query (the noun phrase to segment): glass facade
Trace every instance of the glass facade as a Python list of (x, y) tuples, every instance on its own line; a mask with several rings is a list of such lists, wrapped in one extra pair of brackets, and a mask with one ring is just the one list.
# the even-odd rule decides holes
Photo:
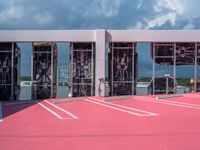
[(77, 96), (90, 96), (94, 95), (94, 72), (95, 66), (94, 68), (95, 63), (94, 61), (95, 49), (95, 45), (92, 43), (71, 43), (72, 59), (72, 96), (76, 97)]
[(111, 92), (110, 95), (131, 95), (136, 93), (136, 88), (137, 68), (137, 52), (135, 48), (135, 44), (133, 43), (110, 43), (109, 48), (109, 79)]
[(33, 58), (32, 62), (33, 62), (32, 67), (33, 71), (32, 72), (32, 79), (33, 83), (32, 88), (32, 95), (33, 99), (44, 99), (48, 98), (55, 97), (56, 91), (56, 80), (57, 52), (57, 48), (55, 44), (49, 43), (33, 43)]

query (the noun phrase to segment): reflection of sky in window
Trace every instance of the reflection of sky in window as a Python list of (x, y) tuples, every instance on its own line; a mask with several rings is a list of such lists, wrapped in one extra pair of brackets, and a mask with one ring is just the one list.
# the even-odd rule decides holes
[(32, 47), (32, 43), (18, 43), (19, 48), (20, 46), (21, 52), (21, 76), (31, 76), (31, 63)]
[[(139, 43), (137, 44), (138, 58), (138, 77), (151, 77), (152, 75), (152, 61), (150, 49), (151, 47), (150, 43)], [(31, 60), (32, 48), (32, 44), (30, 43), (18, 43), (18, 44), (21, 49), (21, 76), (31, 76)], [(69, 58), (70, 56), (70, 52), (69, 43), (59, 43), (57, 44), (58, 48), (58, 67), (69, 67), (70, 63), (69, 64), (70, 60)], [(177, 66), (176, 69), (176, 76), (182, 78), (188, 77), (193, 79), (194, 75), (194, 66)], [(157, 76), (161, 76), (167, 74), (173, 75), (173, 66), (167, 66), (156, 64), (156, 74)], [(106, 76), (108, 76), (108, 61), (106, 61)], [(197, 72), (197, 73), (200, 78), (200, 67), (198, 67)], [(106, 59), (108, 59), (107, 55), (106, 54)], [(106, 49), (107, 50), (108, 48), (108, 44)]]
[[(18, 45), (21, 49), (21, 76), (31, 76), (31, 63), (32, 47), (32, 43), (18, 43)], [(69, 65), (69, 44), (67, 43), (58, 43), (58, 66), (65, 66)]]

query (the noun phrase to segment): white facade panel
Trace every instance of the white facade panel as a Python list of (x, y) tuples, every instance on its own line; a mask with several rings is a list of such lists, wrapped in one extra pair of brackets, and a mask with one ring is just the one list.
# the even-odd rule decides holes
[(13, 41), (18, 42), (88, 42), (92, 41), (95, 42), (95, 30), (1, 30), (0, 33), (0, 42), (9, 42)]
[(112, 42), (112, 41), (117, 42), (133, 42), (131, 41), (138, 42), (199, 42), (200, 40), (200, 30), (107, 30), (106, 33), (107, 41)]
[[(99, 31), (97, 30), (0, 30), (0, 42), (48, 42), (52, 41), (57, 42), (95, 42), (96, 40), (96, 35), (95, 33)], [(140, 42), (199, 42), (200, 40), (200, 30), (105, 30), (105, 40), (108, 42), (133, 42), (131, 41)]]
[(105, 30), (97, 30), (96, 33), (96, 55), (95, 59), (96, 57), (95, 70), (95, 95), (98, 96), (104, 96), (105, 94), (105, 79), (106, 63), (106, 59), (105, 55), (106, 55), (105, 34)]

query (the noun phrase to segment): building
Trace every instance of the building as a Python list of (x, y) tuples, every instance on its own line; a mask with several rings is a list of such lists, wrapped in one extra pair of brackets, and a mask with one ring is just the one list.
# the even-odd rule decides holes
[[(56, 70), (55, 72), (56, 63), (53, 62), (55, 58), (54, 49), (56, 42), (66, 42), (70, 43), (71, 55), (71, 89), (70, 91), (72, 96), (88, 96), (92, 95), (101, 96), (105, 96), (105, 81), (107, 80), (105, 77), (106, 71), (106, 45), (108, 45), (109, 52), (108, 55), (109, 61), (107, 62), (109, 67), (109, 77), (108, 81), (109, 83), (110, 95), (129, 95), (135, 94), (135, 90), (138, 66), (137, 63), (137, 42), (148, 42), (152, 44), (153, 73), (152, 78), (156, 78), (155, 73), (155, 63), (163, 65), (172, 65), (174, 69), (172, 77), (176, 80), (176, 65), (193, 65), (195, 69), (194, 74), (194, 78), (197, 79), (197, 70), (200, 63), (200, 30), (121, 30), (108, 30), (101, 29), (97, 30), (11, 30), (0, 30), (0, 43), (10, 43), (14, 45), (14, 43), (27, 42), (33, 43), (33, 54), (36, 49), (38, 43), (43, 45), (50, 42), (52, 54), (49, 63), (51, 70), (47, 77), (45, 73), (42, 77), (32, 77), (32, 82), (38, 79), (40, 80), (46, 77), (48, 78), (56, 76)], [(56, 81), (52, 78), (51, 86), (47, 84), (44, 85), (47, 89), (51, 87), (51, 93), (56, 91), (54, 87)], [(153, 81), (152, 86), (152, 94), (155, 94), (154, 90), (155, 88), (155, 84)], [(37, 64), (32, 66), (33, 72), (38, 69)], [(54, 96), (54, 94), (47, 94), (49, 98)], [(46, 58), (40, 62), (45, 64)], [(35, 98), (45, 98), (47, 97), (40, 97), (36, 96)], [(34, 92), (33, 95), (38, 94), (38, 92)], [(195, 92), (197, 83), (195, 82)], [(12, 88), (14, 93), (16, 91)]]

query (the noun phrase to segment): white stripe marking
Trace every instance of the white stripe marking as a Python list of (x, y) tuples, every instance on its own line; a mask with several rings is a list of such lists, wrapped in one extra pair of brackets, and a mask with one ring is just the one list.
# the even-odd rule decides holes
[(85, 101), (86, 101), (100, 105), (106, 107), (116, 110), (128, 113), (133, 115), (140, 116), (142, 116), (140, 115), (142, 114), (134, 113), (130, 111), (123, 110), (115, 107), (110, 106), (97, 102), (91, 100), (85, 99)]
[(161, 100), (157, 100), (157, 101), (151, 98), (141, 97), (133, 97), (132, 99), (136, 100), (140, 100), (147, 101), (155, 103), (160, 103), (170, 105), (179, 106), (180, 107), (184, 107), (192, 109), (200, 109), (200, 107), (195, 107), (183, 104), (179, 103), (174, 104), (176, 103), (174, 103)]
[(2, 103), (0, 101), (0, 122), (3, 122), (3, 116)]
[(67, 119), (75, 119), (73, 118), (64, 118), (62, 117), (58, 114), (44, 105), (42, 103), (38, 102), (38, 104), (51, 113), (57, 117), (57, 118), (62, 120)]
[[(125, 112), (133, 115), (140, 116), (147, 116), (145, 115), (144, 115), (136, 113), (122, 109), (111, 106), (98, 102), (92, 100), (86, 99), (84, 100), (86, 101), (97, 104), (98, 105), (99, 105), (109, 108), (123, 112)], [(149, 113), (149, 116), (154, 116), (152, 114), (150, 115)]]
[(200, 99), (200, 95), (186, 94), (188, 95), (184, 95), (184, 97), (193, 98), (195, 98)]
[(55, 105), (55, 104), (48, 102), (50, 101), (44, 100), (45, 102), (60, 110), (69, 115), (73, 118), (76, 119), (77, 119), (79, 118), (70, 112), (60, 107)]
[(192, 95), (196, 96), (200, 96), (200, 94), (194, 94), (188, 93), (183, 95), (191, 95), (194, 96)]
[(127, 109), (136, 111), (149, 114), (152, 115), (159, 115), (151, 112), (150, 112), (138, 109), (136, 109), (134, 108), (121, 105), (108, 102), (102, 101), (98, 99), (94, 98), (90, 98), (90, 99), (95, 100), (99, 102), (105, 103), (111, 105), (123, 108), (126, 108)]
[(172, 101), (168, 100), (161, 100), (161, 101), (173, 103), (179, 104), (183, 105), (181, 104), (185, 105), (197, 107), (200, 107), (200, 105), (196, 104), (187, 103), (183, 102)]
[(47, 107), (39, 102), (38, 103), (38, 104), (48, 111), (54, 115), (59, 119), (64, 119), (62, 117)]

